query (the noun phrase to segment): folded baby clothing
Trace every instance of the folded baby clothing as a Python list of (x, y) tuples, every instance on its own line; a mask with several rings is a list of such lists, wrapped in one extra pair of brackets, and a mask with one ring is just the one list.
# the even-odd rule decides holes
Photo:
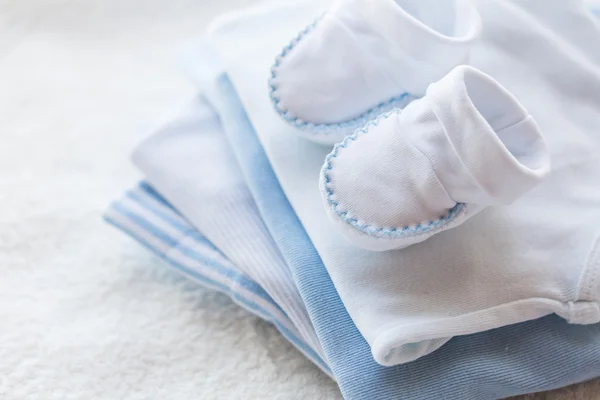
[[(211, 29), (211, 41), (217, 49), (227, 76), (218, 71), (213, 49), (199, 51), (195, 74), (207, 89), (206, 96), (218, 114), (260, 218), (272, 240), (263, 242), (265, 246), (276, 246), (290, 270), (326, 358), (345, 399), (493, 399), (555, 388), (600, 376), (600, 325), (573, 325), (598, 321), (598, 291), (600, 191), (593, 183), (598, 181), (600, 143), (593, 131), (600, 121), (599, 56), (590, 39), (600, 34), (600, 27), (579, 2), (552, 0), (540, 4), (533, 2), (479, 0), (476, 4), (484, 22), (482, 41), (470, 50), (473, 65), (486, 72), (518, 97), (545, 135), (553, 169), (544, 182), (507, 207), (489, 207), (459, 226), (402, 250), (373, 253), (350, 245), (327, 219), (317, 184), (324, 158), (332, 150), (291, 135), (297, 129), (285, 123), (273, 109), (265, 83), (270, 76), (270, 58), (285, 39), (321, 12), (326, 2), (311, 2), (270, 4), (218, 20)], [(189, 247), (180, 245), (171, 226), (170, 236), (155, 228), (164, 217), (163, 209), (142, 218), (122, 209), (116, 209), (125, 227), (170, 255), (195, 259)], [(197, 189), (206, 199), (210, 185)], [(193, 229), (181, 236), (202, 236)], [(416, 361), (391, 367), (382, 366), (411, 360)], [(194, 267), (218, 265), (210, 260)], [(569, 30), (560, 23), (569, 19)]]
[[(454, 338), (434, 353), (410, 363), (391, 367), (384, 367), (374, 361), (368, 344), (355, 326), (314, 246), (282, 190), (258, 138), (242, 108), (240, 100), (226, 76), (221, 76), (216, 83), (219, 90), (209, 91), (221, 99), (210, 99), (220, 106), (219, 113), (222, 118), (234, 118), (223, 127), (236, 127), (226, 132), (266, 225), (289, 265), (312, 320), (333, 373), (345, 399), (456, 399), (477, 400), (496, 399), (527, 393), (547, 390), (583, 381), (600, 376), (600, 325), (572, 325), (555, 316), (549, 316), (536, 320), (471, 335)], [(198, 57), (209, 55), (199, 51)], [(290, 5), (292, 12), (299, 11)]]
[(515, 98), (490, 77), (475, 68), (460, 65), (439, 81), (430, 85), (425, 97), (410, 104), (403, 111), (396, 109), (382, 115), (337, 145), (326, 158), (320, 175), (320, 188), (326, 211), (342, 233), (354, 244), (368, 250), (380, 251), (403, 248), (423, 241), (435, 234), (460, 225), (489, 205), (508, 205), (541, 182), (550, 169), (547, 147), (535, 122)]
[(285, 338), (327, 375), (331, 376), (331, 372), (326, 363), (305, 341), (292, 322), (273, 299), (267, 294), (263, 288), (232, 263), (152, 188), (147, 183), (143, 182), (128, 191), (120, 198), (112, 203), (104, 215), (105, 220), (149, 249), (179, 273), (207, 288), (226, 294), (236, 303), (250, 312), (273, 324)]
[(203, 97), (195, 100), (177, 119), (151, 135), (140, 144), (133, 153), (134, 164), (143, 172), (148, 182), (172, 204), (236, 265), (261, 286), (281, 308), (294, 324), (304, 340), (318, 354), (322, 357), (320, 345), (303, 303), (286, 264), (271, 238), (259, 215), (254, 202), (223, 134), (219, 118)]
[(430, 83), (439, 80), (453, 67), (468, 62), (471, 46), (480, 33), (480, 17), (470, 0), (420, 0), (336, 0), (324, 14), (306, 27), (286, 45), (276, 58), (269, 81), (271, 101), (282, 118), (296, 128), (295, 132), (317, 142), (334, 144), (383, 112), (406, 105), (412, 99), (422, 96)]
[[(600, 36), (600, 27), (593, 18), (571, 2), (534, 3), (528, 2), (480, 1), (477, 6), (484, 22), (483, 39), (470, 51), (473, 65), (491, 75), (517, 97), (538, 123), (546, 139), (554, 168), (544, 182), (508, 207), (490, 207), (456, 228), (436, 235), (427, 241), (402, 250), (376, 253), (357, 248), (338, 236), (334, 226), (328, 224), (315, 179), (329, 150), (286, 134), (294, 129), (285, 124), (273, 110), (262, 83), (269, 78), (269, 59), (282, 40), (312, 15), (310, 6), (285, 7), (213, 27), (212, 38), (224, 61), (226, 69), (270, 160), (279, 182), (322, 259), (351, 318), (370, 346), (375, 360), (383, 366), (409, 362), (436, 350), (454, 336), (475, 333), (556, 313), (572, 323), (589, 324), (599, 322), (597, 266), (600, 213), (600, 189), (592, 183), (598, 181), (600, 143), (594, 129), (600, 122), (600, 74), (598, 49), (587, 39)], [(559, 35), (561, 16), (572, 16), (579, 24), (567, 35)]]

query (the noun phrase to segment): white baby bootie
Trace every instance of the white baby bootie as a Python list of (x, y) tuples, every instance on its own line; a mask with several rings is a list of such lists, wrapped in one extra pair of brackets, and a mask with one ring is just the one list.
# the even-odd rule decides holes
[(425, 240), (435, 234), (459, 225), (488, 205), (506, 205), (514, 201), (541, 181), (550, 170), (549, 153), (536, 123), (515, 97), (489, 76), (472, 67), (458, 66), (438, 82), (430, 85), (424, 98), (411, 102), (403, 111), (395, 110), (383, 115), (337, 145), (327, 157), (321, 173), (321, 192), (329, 215), (347, 238), (359, 247), (376, 251), (402, 248)]
[(440, 79), (456, 66), (467, 62), (472, 42), (479, 36), (481, 23), (479, 15), (469, 0), (336, 0), (330, 10), (291, 41), (277, 57), (271, 71), (270, 94), (275, 110), (288, 122), (298, 128), (298, 133), (317, 142), (331, 144), (338, 142), (383, 112), (402, 107), (415, 98), (421, 97), (429, 84)]

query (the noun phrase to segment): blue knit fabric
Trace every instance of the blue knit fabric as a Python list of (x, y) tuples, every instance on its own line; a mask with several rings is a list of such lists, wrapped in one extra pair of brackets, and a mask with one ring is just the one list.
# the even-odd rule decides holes
[(309, 359), (327, 374), (331, 375), (329, 368), (318, 355), (301, 337), (295, 329), (289, 329), (294, 325), (281, 308), (265, 291), (262, 287), (238, 269), (210, 242), (198, 231), (168, 202), (145, 181), (129, 190), (109, 206), (104, 215), (106, 221), (135, 240), (154, 253), (177, 271), (203, 286), (225, 294), (238, 304), (260, 317), (272, 323), (281, 333), (288, 340)]
[(235, 91), (227, 76), (221, 75), (208, 95), (220, 115), (223, 125), (265, 222), (291, 269), (334, 374), (346, 399), (495, 399), (515, 395), (552, 389), (587, 380), (600, 375), (600, 326), (570, 325), (558, 317), (554, 316), (473, 335), (454, 338), (439, 350), (414, 362), (394, 367), (384, 367), (374, 362), (369, 347), (349, 317), (320, 258), (283, 192)]

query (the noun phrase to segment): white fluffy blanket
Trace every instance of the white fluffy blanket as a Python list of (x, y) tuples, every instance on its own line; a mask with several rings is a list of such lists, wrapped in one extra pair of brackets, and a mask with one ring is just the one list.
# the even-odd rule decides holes
[[(182, 77), (176, 64), (177, 50), (201, 33), (205, 24), (217, 13), (246, 4), (251, 0), (0, 0), (0, 398), (8, 400), (97, 399), (335, 399), (341, 397), (334, 383), (318, 371), (268, 325), (233, 305), (226, 297), (198, 288), (175, 275), (145, 250), (103, 223), (100, 216), (109, 201), (139, 178), (129, 163), (129, 152), (141, 135), (166, 117), (165, 110), (176, 110), (194, 95), (193, 87)], [(600, 383), (589, 383), (537, 398), (592, 399), (600, 392)]]

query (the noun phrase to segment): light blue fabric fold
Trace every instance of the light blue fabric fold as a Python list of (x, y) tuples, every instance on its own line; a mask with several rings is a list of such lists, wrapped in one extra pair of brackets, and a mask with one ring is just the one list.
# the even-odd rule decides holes
[(112, 203), (104, 215), (106, 221), (143, 245), (162, 259), (175, 270), (205, 287), (224, 293), (245, 309), (273, 324), (287, 340), (327, 374), (331, 375), (328, 366), (311, 347), (307, 345), (290, 320), (273, 299), (255, 282), (234, 265), (151, 187), (143, 181), (136, 187), (129, 190), (120, 198)]
[(282, 190), (232, 84), (226, 75), (221, 75), (205, 93), (220, 115), (223, 126), (265, 222), (291, 269), (334, 374), (346, 399), (494, 399), (557, 388), (600, 376), (600, 325), (582, 326), (570, 325), (558, 317), (554, 316), (473, 335), (454, 338), (438, 351), (414, 362), (393, 367), (383, 367), (373, 360), (369, 347), (348, 315), (322, 262)]

